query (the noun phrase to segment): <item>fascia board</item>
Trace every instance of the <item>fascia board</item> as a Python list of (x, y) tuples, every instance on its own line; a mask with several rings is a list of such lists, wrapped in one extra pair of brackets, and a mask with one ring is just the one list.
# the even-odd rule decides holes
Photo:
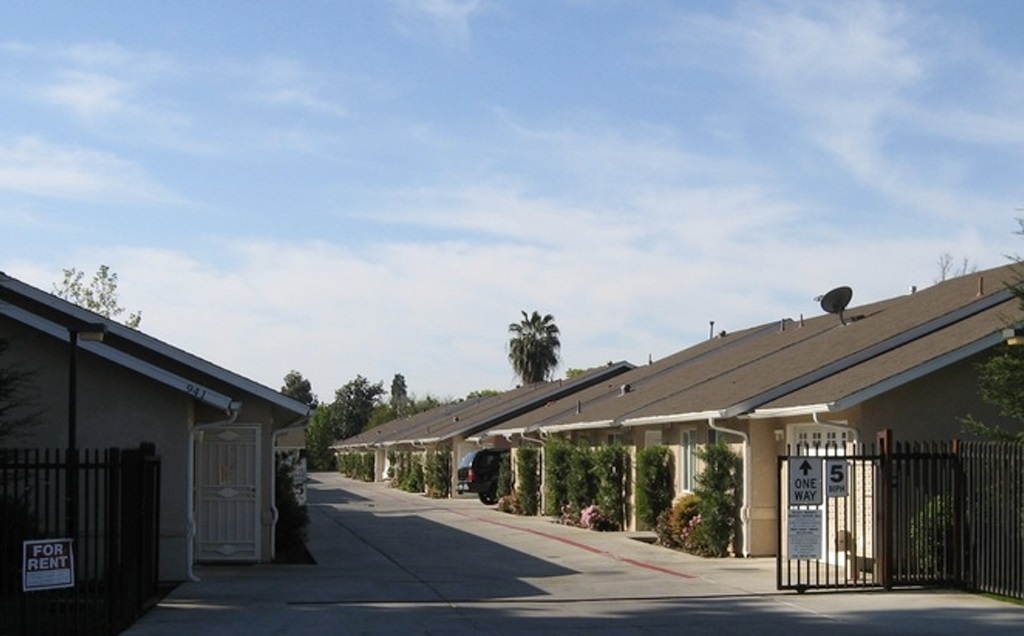
[(536, 429), (545, 433), (553, 433), (583, 430), (590, 430), (616, 427), (614, 419), (596, 421), (568, 423), (564, 424), (542, 425)]
[[(0, 271), (0, 297), (7, 298), (6, 305), (0, 302), (0, 307), (15, 309), (51, 323), (59, 330), (56, 336), (60, 338), (66, 337), (67, 328), (58, 323), (65, 319), (70, 323), (91, 322), (101, 322), (106, 326), (108, 340), (120, 340), (127, 344), (129, 350), (137, 348), (144, 356), (132, 351), (127, 354), (138, 360), (149, 357), (155, 358), (144, 362), (161, 369), (160, 358), (164, 358), (193, 371), (198, 375), (205, 375), (298, 415), (309, 415), (309, 407), (281, 393), (139, 331), (97, 314), (4, 274)], [(30, 311), (27, 307), (37, 308), (42, 315)], [(112, 350), (120, 347), (108, 345)]]
[(709, 419), (724, 419), (724, 412), (719, 410), (674, 414), (639, 417), (622, 420), (621, 426), (626, 427), (666, 424), (682, 422), (705, 421)]
[[(230, 410), (238, 404), (235, 400), (195, 381), (187, 379), (110, 347), (100, 342), (80, 341), (79, 348), (170, 387), (181, 391), (202, 402), (224, 411)], [(10, 304), (3, 306), (3, 313), (16, 320), (56, 338), (64, 340), (67, 336), (67, 329)]]
[(744, 416), (747, 419), (762, 419), (781, 418), (812, 415), (818, 413), (830, 412), (836, 410), (833, 404), (811, 404), (789, 407), (785, 407), (765, 409), (759, 409), (751, 413)]

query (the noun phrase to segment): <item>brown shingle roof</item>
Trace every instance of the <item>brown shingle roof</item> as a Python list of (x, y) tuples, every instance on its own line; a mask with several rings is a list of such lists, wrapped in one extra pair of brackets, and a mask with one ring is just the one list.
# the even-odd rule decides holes
[(337, 442), (334, 446), (339, 448), (404, 443), (421, 443), (445, 440), (458, 436), (469, 436), (482, 430), (488, 429), (550, 403), (626, 372), (635, 367), (625, 361), (594, 368), (572, 379), (544, 382), (517, 388), (500, 394), (448, 405), (444, 405), (410, 417), (392, 421), (348, 439)]
[[(998, 343), (1001, 329), (1009, 322), (1021, 320), (1024, 315), (1005, 285), (1015, 279), (1012, 265), (946, 281), (915, 293), (847, 309), (845, 325), (837, 315), (825, 314), (806, 320), (771, 323), (703, 342), (653, 364), (639, 368), (490, 430), (489, 435), (505, 431), (607, 426), (613, 423), (637, 424), (658, 417), (700, 418), (710, 413), (730, 417), (762, 409), (779, 409), (822, 404), (851, 404), (887, 387)], [(622, 384), (629, 384), (629, 391), (621, 391)]]

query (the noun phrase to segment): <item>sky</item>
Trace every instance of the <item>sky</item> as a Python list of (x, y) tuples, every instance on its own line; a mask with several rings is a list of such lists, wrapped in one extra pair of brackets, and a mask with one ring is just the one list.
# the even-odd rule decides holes
[(527, 311), (553, 315), (562, 335), (558, 375), (623, 359), (640, 365), (687, 348), (716, 332), (823, 313), (815, 298), (842, 284), (854, 288), (852, 307), (937, 283), (943, 256), (964, 271), (1000, 266), (1024, 250), (1017, 221), (1024, 213), (1024, 3), (1013, 0), (801, 1), (461, 0), (78, 2), (7, 3), (0, 25), (0, 271), (48, 291), (72, 266), (91, 275), (103, 263), (119, 275), (120, 305), (142, 313), (142, 331), (275, 389), (290, 370), (300, 371), (323, 401), (358, 375), (389, 386), (399, 372), (415, 397), (459, 398), (474, 390), (513, 388), (517, 383), (507, 358), (508, 327)]

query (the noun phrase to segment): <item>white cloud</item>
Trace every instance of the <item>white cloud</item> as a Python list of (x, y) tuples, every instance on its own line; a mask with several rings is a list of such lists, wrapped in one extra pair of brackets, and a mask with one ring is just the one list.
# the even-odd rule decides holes
[(60, 80), (46, 87), (43, 92), (47, 100), (57, 105), (71, 109), (80, 116), (88, 119), (114, 116), (126, 110), (126, 101), (130, 88), (125, 82), (109, 76), (90, 72), (73, 71), (64, 73)]
[(440, 36), (445, 43), (451, 45), (464, 45), (469, 36), (471, 20), (485, 10), (486, 4), (478, 0), (392, 0), (398, 9), (396, 27), (402, 33), (411, 37)]
[(344, 106), (324, 96), (324, 89), (333, 81), (293, 60), (284, 58), (267, 58), (243, 70), (243, 74), (251, 77), (256, 98), (263, 103), (275, 107), (293, 108), (320, 115), (324, 115), (335, 118), (343, 118), (349, 115)]
[(44, 197), (90, 201), (109, 201), (170, 200), (169, 194), (146, 174), (145, 170), (133, 161), (122, 159), (110, 153), (82, 148), (55, 145), (31, 136), (0, 141), (0, 191)]

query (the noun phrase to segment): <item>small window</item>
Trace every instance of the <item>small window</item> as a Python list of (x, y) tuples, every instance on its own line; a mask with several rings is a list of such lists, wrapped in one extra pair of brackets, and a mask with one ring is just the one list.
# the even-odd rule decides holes
[(697, 466), (698, 461), (697, 452), (697, 437), (696, 430), (692, 429), (686, 429), (681, 432), (680, 449), (679, 482), (679, 490), (683, 492), (692, 492), (696, 486)]
[(644, 432), (644, 447), (648, 448), (650, 447), (657, 446), (662, 444), (662, 430), (648, 430)]

